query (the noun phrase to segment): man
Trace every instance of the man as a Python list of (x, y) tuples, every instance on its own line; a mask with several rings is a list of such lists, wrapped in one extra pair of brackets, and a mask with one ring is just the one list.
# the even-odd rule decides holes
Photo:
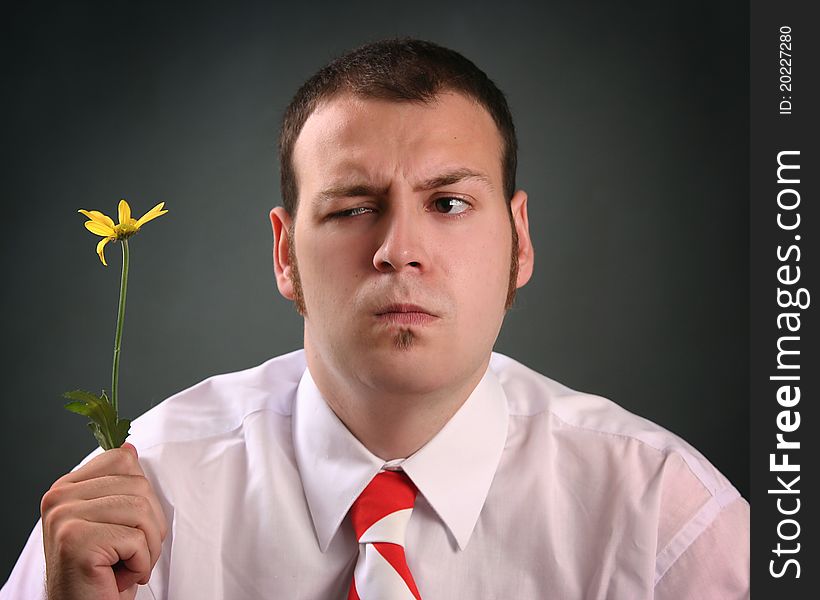
[(304, 348), (246, 371), (212, 378), (167, 400), (134, 423), (130, 445), (98, 455), (56, 482), (42, 500), (42, 528), (36, 527), (2, 597), (45, 597), (54, 599), (107, 598), (426, 598), (743, 598), (748, 596), (748, 505), (716, 469), (681, 439), (601, 398), (574, 392), (493, 351), (506, 309), (532, 274), (534, 254), (528, 231), (527, 194), (515, 188), (516, 144), (513, 123), (503, 95), (480, 69), (455, 52), (416, 40), (395, 40), (361, 47), (322, 69), (299, 90), (285, 114), (280, 141), (283, 206), (271, 210), (277, 286), (304, 317)]

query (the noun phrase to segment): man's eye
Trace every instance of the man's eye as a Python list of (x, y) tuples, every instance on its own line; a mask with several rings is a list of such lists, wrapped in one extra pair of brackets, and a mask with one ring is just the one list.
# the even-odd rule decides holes
[(368, 207), (357, 207), (353, 208), (347, 209), (331, 214), (331, 218), (347, 217), (351, 217), (360, 215), (365, 214), (372, 211), (372, 209)]
[(467, 210), (471, 206), (465, 201), (455, 197), (443, 197), (435, 200), (434, 205), (437, 212), (445, 214), (460, 214)]

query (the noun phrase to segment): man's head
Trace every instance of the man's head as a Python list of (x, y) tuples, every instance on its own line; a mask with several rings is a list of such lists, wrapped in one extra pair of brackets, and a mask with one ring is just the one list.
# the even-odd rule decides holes
[(323, 368), (374, 386), (441, 385), (455, 361), (464, 363), (458, 369), (478, 369), (489, 355), (515, 291), (528, 280), (532, 270), (532, 248), (529, 241), (525, 192), (515, 192), (516, 143), (513, 123), (503, 95), (481, 71), (457, 53), (426, 42), (399, 40), (376, 43), (354, 51), (323, 68), (301, 88), (285, 114), (280, 141), (283, 206), (270, 212), (275, 238), (275, 266), (280, 293), (293, 300), (305, 318), (305, 345), (310, 357), (323, 362)]

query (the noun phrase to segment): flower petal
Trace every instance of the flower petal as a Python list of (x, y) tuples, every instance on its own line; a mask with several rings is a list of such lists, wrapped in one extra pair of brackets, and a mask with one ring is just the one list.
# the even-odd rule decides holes
[(136, 223), (137, 228), (139, 228), (146, 223), (168, 212), (167, 210), (163, 210), (164, 202), (161, 202), (155, 206), (139, 219)]
[(97, 245), (96, 250), (98, 255), (104, 266), (108, 266), (107, 265), (104, 255), (104, 248), (107, 243), (112, 239), (107, 237), (99, 241)]
[(125, 199), (121, 199), (118, 206), (118, 210), (119, 224), (125, 224), (129, 222), (131, 218), (131, 210), (129, 205)]
[(110, 227), (113, 229), (115, 225), (114, 221), (109, 217), (99, 211), (93, 210), (89, 211), (81, 209), (77, 212), (81, 213), (91, 220)]
[(105, 237), (109, 237), (116, 236), (116, 233), (113, 227), (108, 226), (92, 220), (93, 221), (86, 221), (84, 225), (88, 230), (97, 235)]

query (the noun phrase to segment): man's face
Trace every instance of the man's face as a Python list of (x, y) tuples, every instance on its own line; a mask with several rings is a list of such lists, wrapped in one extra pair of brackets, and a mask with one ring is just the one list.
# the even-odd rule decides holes
[[(276, 240), (276, 270), (280, 292), (294, 300), (305, 318), (305, 345), (309, 360), (330, 373), (395, 393), (425, 393), (482, 372), (501, 327), (510, 284), (518, 288), (529, 279), (532, 269), (532, 250), (527, 229), (526, 193), (518, 191), (511, 204), (519, 240), (515, 249), (508, 207), (503, 196), (500, 135), (487, 110), (461, 94), (445, 93), (429, 104), (379, 100), (343, 95), (321, 105), (307, 120), (294, 146), (293, 159), (299, 185), (299, 206), (294, 223), (280, 207), (271, 212)], [(512, 257), (520, 266), (510, 282)]]

